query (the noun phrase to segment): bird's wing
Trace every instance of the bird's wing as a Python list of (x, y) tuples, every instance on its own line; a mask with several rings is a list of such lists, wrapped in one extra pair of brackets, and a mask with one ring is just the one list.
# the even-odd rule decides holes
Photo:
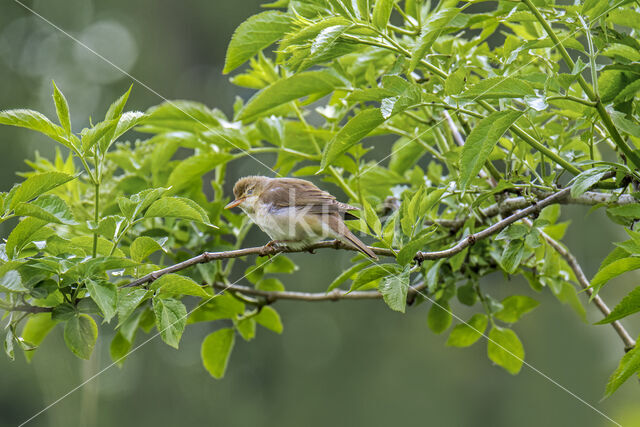
[(343, 213), (350, 210), (356, 210), (357, 208), (351, 206), (337, 201), (334, 196), (307, 181), (293, 178), (278, 178), (271, 181), (263, 191), (260, 196), (261, 202), (280, 208), (293, 206), (302, 208), (306, 207), (310, 213), (329, 213), (336, 212)]

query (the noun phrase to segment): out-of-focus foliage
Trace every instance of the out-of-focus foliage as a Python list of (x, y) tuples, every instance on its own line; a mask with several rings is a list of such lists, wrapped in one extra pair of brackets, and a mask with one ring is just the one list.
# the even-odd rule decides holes
[[(629, 2), (591, 1), (574, 6), (500, 1), (491, 12), (475, 13), (473, 3), (405, 1), (284, 0), (240, 25), (228, 47), (225, 73), (249, 64), (231, 78), (236, 85), (257, 91), (251, 99), (235, 102), (233, 118), (194, 101), (171, 101), (151, 108), (145, 113), (124, 111), (129, 92), (113, 104), (103, 120), (77, 134), (72, 133), (66, 99), (54, 84), (54, 97), (59, 125), (31, 110), (2, 111), (0, 122), (41, 132), (62, 146), (54, 159), (31, 159), (24, 181), (0, 196), (0, 220), (21, 217), (3, 247), (0, 269), (1, 306), (11, 318), (4, 347), (11, 358), (17, 345), (29, 354), (58, 322), (63, 324), (65, 341), (75, 355), (88, 359), (97, 339), (96, 318), (112, 324), (119, 330), (111, 344), (111, 356), (120, 364), (132, 347), (137, 330), (149, 331), (155, 326), (166, 344), (177, 348), (186, 324), (224, 320), (229, 326), (211, 333), (202, 343), (203, 366), (216, 378), (223, 376), (237, 335), (251, 341), (259, 326), (281, 333), (283, 326), (275, 309), (233, 293), (216, 294), (210, 284), (228, 283), (235, 260), (213, 262), (158, 279), (147, 288), (121, 288), (133, 279), (203, 252), (240, 248), (249, 225), (245, 217), (221, 209), (229, 200), (222, 190), (228, 166), (237, 158), (276, 152), (274, 171), (283, 176), (319, 176), (342, 189), (353, 204), (361, 204), (366, 226), (359, 227), (376, 245), (397, 250), (396, 260), (381, 265), (357, 255), (352, 268), (326, 282), (330, 290), (351, 281), (350, 289), (379, 289), (390, 309), (405, 311), (408, 286), (427, 285), (414, 303), (432, 302), (425, 323), (437, 334), (450, 330), (449, 346), (470, 347), (486, 332), (488, 358), (511, 373), (519, 373), (526, 352), (512, 325), (538, 302), (517, 292), (499, 302), (477, 284), (481, 277), (496, 271), (525, 277), (536, 292), (550, 292), (584, 318), (574, 273), (543, 236), (561, 240), (569, 223), (559, 222), (560, 205), (546, 207), (530, 227), (520, 222), (447, 258), (419, 263), (413, 259), (417, 251), (440, 251), (502, 219), (500, 205), (515, 197), (535, 200), (572, 180), (571, 197), (579, 198), (592, 188), (612, 196), (606, 208), (611, 220), (629, 228), (640, 217), (638, 203), (619, 205), (615, 201), (628, 188), (634, 197), (640, 161), (634, 145), (640, 141), (639, 101), (640, 81), (637, 6)], [(629, 229), (630, 240), (620, 244), (605, 260), (592, 282), (595, 292), (616, 276), (639, 267), (640, 238)], [(270, 274), (292, 272), (297, 267), (282, 254), (270, 260), (258, 259), (245, 275), (260, 290), (282, 290), (285, 285)], [(640, 368), (636, 347), (622, 359), (607, 388), (608, 395)], [(391, 135), (396, 139), (383, 162), (372, 161), (367, 155), (372, 136)], [(613, 322), (640, 310), (636, 288), (603, 322)], [(450, 306), (460, 303), (478, 310), (466, 323), (453, 324)], [(128, 142), (125, 133), (133, 127), (150, 137)], [(491, 49), (486, 39), (501, 35), (504, 45)], [(213, 200), (205, 198), (203, 186), (213, 189)], [(195, 310), (186, 310), (192, 299), (198, 300)]]

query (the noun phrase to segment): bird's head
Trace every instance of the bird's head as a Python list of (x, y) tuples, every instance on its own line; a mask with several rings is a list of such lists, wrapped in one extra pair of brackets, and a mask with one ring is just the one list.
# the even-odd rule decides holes
[(271, 178), (263, 176), (248, 176), (238, 180), (234, 186), (233, 191), (235, 199), (224, 207), (228, 209), (239, 206), (244, 210), (254, 211), (253, 207), (262, 193)]

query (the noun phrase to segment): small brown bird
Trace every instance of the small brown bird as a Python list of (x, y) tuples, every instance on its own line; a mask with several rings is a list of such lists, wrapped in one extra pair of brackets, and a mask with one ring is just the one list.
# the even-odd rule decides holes
[(281, 244), (293, 249), (303, 249), (326, 238), (333, 238), (353, 247), (376, 261), (378, 257), (346, 227), (343, 219), (356, 218), (347, 212), (359, 209), (338, 201), (335, 197), (306, 180), (290, 178), (271, 178), (263, 176), (248, 176), (237, 181), (233, 189), (235, 200), (224, 207), (227, 209), (239, 206), (272, 240), (269, 245)]

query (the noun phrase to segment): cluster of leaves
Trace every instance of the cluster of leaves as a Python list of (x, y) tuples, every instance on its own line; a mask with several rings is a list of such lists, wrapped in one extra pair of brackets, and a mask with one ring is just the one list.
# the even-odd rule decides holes
[[(453, 301), (479, 309), (467, 322), (452, 327), (447, 343), (460, 348), (472, 345), (488, 330), (488, 357), (513, 374), (521, 369), (525, 350), (511, 325), (539, 304), (528, 295), (514, 294), (499, 301), (479, 286), (480, 278), (494, 272), (523, 276), (535, 292), (549, 291), (585, 318), (573, 271), (548, 242), (562, 239), (569, 223), (560, 221), (560, 205), (546, 207), (532, 224), (518, 223), (447, 258), (420, 263), (413, 259), (416, 251), (438, 251), (499, 221), (501, 209), (488, 216), (483, 213), (513, 197), (536, 199), (541, 192), (549, 195), (572, 178), (572, 197), (581, 198), (594, 185), (613, 195), (606, 209), (612, 219), (629, 227), (640, 215), (639, 204), (617, 205), (615, 199), (639, 179), (640, 159), (633, 146), (640, 141), (640, 43), (640, 11), (629, 1), (590, 0), (582, 5), (557, 5), (552, 1), (467, 3), (445, 0), (434, 6), (422, 0), (281, 0), (239, 25), (229, 45), (224, 72), (232, 72), (248, 61), (248, 66), (231, 78), (236, 85), (258, 91), (249, 101), (237, 100), (232, 118), (193, 101), (167, 102), (142, 113), (122, 113), (128, 93), (110, 108), (104, 121), (76, 135), (71, 132), (66, 103), (57, 88), (54, 92), (60, 127), (34, 111), (18, 110), (0, 112), (0, 123), (31, 128), (66, 146), (69, 158), (36, 159), (26, 180), (2, 196), (2, 219), (22, 217), (7, 239), (0, 268), (0, 287), (6, 296), (2, 304), (11, 317), (6, 346), (12, 356), (14, 342), (30, 351), (57, 322), (65, 322), (65, 340), (74, 353), (88, 358), (98, 333), (92, 316), (119, 320), (111, 351), (120, 362), (131, 347), (138, 328), (148, 332), (155, 324), (165, 342), (176, 347), (187, 322), (223, 320), (228, 326), (209, 335), (201, 346), (204, 365), (215, 378), (223, 375), (236, 333), (251, 340), (258, 324), (280, 333), (282, 326), (275, 310), (235, 293), (215, 294), (201, 283), (226, 282), (235, 260), (218, 261), (160, 278), (147, 289), (117, 287), (139, 276), (205, 251), (239, 248), (248, 228), (247, 219), (221, 209), (227, 200), (222, 191), (229, 161), (275, 152), (277, 174), (304, 177), (317, 175), (342, 189), (352, 203), (361, 205), (365, 224), (358, 230), (371, 236), (377, 246), (394, 249), (395, 262), (373, 263), (358, 254), (353, 265), (330, 283), (329, 290), (351, 282), (350, 289), (379, 289), (390, 309), (405, 312), (409, 286), (425, 286), (416, 302), (431, 301), (426, 324), (438, 335), (451, 328)], [(630, 230), (631, 240), (618, 245), (592, 280), (596, 292), (612, 277), (639, 267), (640, 239)], [(264, 273), (292, 272), (296, 267), (283, 254), (249, 267), (246, 276), (259, 290), (282, 290), (282, 282)], [(609, 394), (640, 369), (640, 350), (634, 348), (623, 358), (608, 387)], [(640, 310), (637, 288), (603, 322), (615, 321)], [(130, 143), (116, 141), (133, 126), (152, 137)], [(35, 315), (14, 310), (24, 305), (51, 310)], [(181, 298), (201, 298), (188, 315)], [(26, 315), (28, 320), (20, 334), (15, 327)], [(74, 159), (79, 159), (85, 170), (76, 173)]]

